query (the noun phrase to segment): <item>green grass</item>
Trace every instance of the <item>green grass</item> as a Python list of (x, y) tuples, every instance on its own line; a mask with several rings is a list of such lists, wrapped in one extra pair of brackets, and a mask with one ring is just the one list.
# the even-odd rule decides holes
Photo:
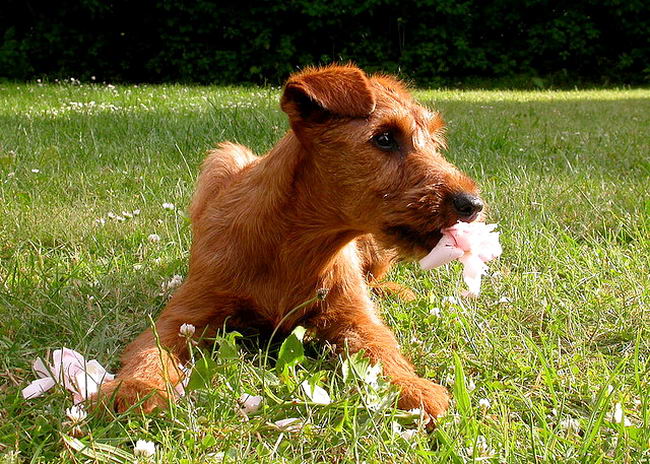
[[(167, 412), (154, 416), (126, 415), (111, 419), (91, 413), (83, 426), (86, 457), (64, 441), (71, 431), (63, 413), (72, 402), (62, 391), (26, 402), (19, 392), (32, 378), (31, 361), (62, 345), (73, 348), (117, 371), (119, 352), (166, 304), (160, 286), (175, 274), (185, 275), (191, 234), (185, 214), (202, 154), (220, 140), (234, 140), (263, 153), (283, 134), (288, 124), (278, 108), (279, 90), (208, 87), (4, 84), (0, 86), (0, 413), (0, 462), (111, 462), (106, 455), (128, 462), (135, 440), (146, 439), (157, 443), (157, 462), (220, 462), (215, 453), (224, 452), (228, 462), (352, 462), (633, 463), (650, 461), (650, 196), (650, 90), (540, 92), (420, 91), (419, 100), (442, 111), (449, 124), (449, 159), (480, 181), (491, 221), (499, 221), (505, 253), (492, 267), (479, 300), (445, 301), (462, 290), (459, 265), (422, 273), (414, 264), (399, 265), (390, 277), (414, 288), (420, 298), (411, 304), (388, 298), (376, 302), (420, 374), (445, 383), (455, 394), (454, 407), (433, 434), (419, 433), (408, 442), (392, 432), (393, 421), (410, 421), (392, 407), (392, 392), (381, 389), (382, 407), (369, 408), (372, 396), (357, 375), (343, 378), (341, 360), (315, 341), (306, 342), (306, 357), (289, 376), (279, 376), (265, 354), (266, 342), (248, 337), (211, 365), (214, 387), (195, 390)], [(304, 378), (317, 379), (334, 400), (327, 407), (310, 404), (298, 386)], [(236, 400), (242, 392), (264, 395), (264, 409), (246, 421), (235, 411)], [(279, 433), (265, 424), (285, 417), (299, 417), (310, 424), (300, 433)], [(106, 216), (137, 209), (141, 214), (121, 223)], [(619, 402), (629, 425), (614, 422), (611, 414)], [(161, 208), (163, 201), (177, 204), (176, 212)], [(153, 232), (162, 238), (157, 244), (146, 239)]]

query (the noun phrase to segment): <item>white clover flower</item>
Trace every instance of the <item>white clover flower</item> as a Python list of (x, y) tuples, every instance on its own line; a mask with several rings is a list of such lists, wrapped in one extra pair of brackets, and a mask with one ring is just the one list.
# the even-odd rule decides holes
[(155, 234), (150, 234), (148, 237), (148, 241), (154, 243), (160, 242), (161, 239), (159, 235)]
[(175, 204), (166, 202), (162, 204), (162, 206), (163, 208), (169, 210), (174, 210), (175, 208)]
[(378, 382), (379, 376), (382, 372), (382, 365), (378, 362), (377, 364), (371, 365), (363, 375), (361, 380), (365, 383), (373, 387), (378, 388)]
[(489, 447), (486, 439), (482, 436), (477, 436), (474, 446), (465, 448), (465, 453), (471, 457), (475, 452), (478, 458), (476, 461), (482, 461), (493, 456), (495, 454), (494, 450)]
[(406, 441), (412, 441), (417, 434), (418, 430), (416, 429), (409, 429), (399, 432), (399, 436)]
[(567, 431), (576, 433), (580, 431), (580, 422), (576, 419), (571, 417), (567, 417), (569, 418), (564, 419), (559, 422), (559, 427), (564, 430)]
[(476, 389), (476, 385), (473, 379), (471, 377), (467, 385), (467, 390), (470, 392)]
[(622, 423), (624, 415), (621, 403), (616, 403), (614, 409), (613, 418), (614, 422), (618, 423)]
[(454, 305), (458, 306), (459, 305), (459, 301), (456, 297), (452, 296), (444, 296), (442, 300), (443, 304)]
[(179, 333), (179, 335), (185, 338), (189, 338), (193, 336), (195, 332), (195, 328), (196, 329), (194, 325), (187, 323), (185, 323), (180, 326)]
[[(405, 412), (411, 416), (410, 418), (413, 423), (417, 424), (421, 423), (422, 425), (426, 425), (430, 422), (431, 418), (428, 414), (423, 413), (423, 411), (419, 408), (414, 408)], [(440, 415), (435, 417), (440, 417), (444, 414), (440, 414)]]
[(406, 441), (411, 441), (417, 435), (418, 429), (404, 429), (400, 424), (396, 422), (392, 422), (391, 427), (394, 434), (399, 436)]
[(175, 275), (167, 282), (163, 282), (161, 285), (163, 292), (167, 292), (171, 290), (173, 290), (177, 288), (181, 285), (183, 281), (183, 277), (179, 275)]
[(618, 424), (622, 424), (626, 427), (630, 427), (632, 424), (630, 420), (625, 416), (621, 403), (620, 402), (615, 404), (613, 414), (610, 415), (610, 420)]
[(83, 421), (88, 416), (82, 405), (74, 405), (70, 408), (66, 409), (65, 413), (67, 417), (71, 420), (72, 424), (75, 425)]
[(150, 457), (155, 455), (155, 444), (152, 442), (144, 440), (137, 440), (136, 444), (134, 448), (134, 454), (137, 456)]
[(484, 436), (478, 436), (476, 442), (476, 449), (482, 457), (483, 456), (491, 456), (495, 452), (488, 446), (487, 441)]
[(441, 315), (441, 311), (439, 307), (433, 307), (430, 311), (429, 313), (434, 316), (436, 317), (440, 317)]
[(253, 414), (260, 409), (263, 398), (264, 397), (260, 396), (250, 395), (245, 393), (240, 396), (241, 397), (238, 399), (242, 412), (248, 415)]
[(479, 406), (483, 409), (488, 409), (491, 407), (491, 403), (489, 399), (485, 398), (484, 398), (479, 401)]

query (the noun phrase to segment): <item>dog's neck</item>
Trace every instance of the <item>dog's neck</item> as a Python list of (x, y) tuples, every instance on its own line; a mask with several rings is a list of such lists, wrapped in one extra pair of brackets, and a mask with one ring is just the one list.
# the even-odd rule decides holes
[[(302, 262), (308, 274), (327, 272), (338, 254), (348, 243), (365, 232), (356, 230), (346, 223), (337, 200), (336, 192), (337, 187), (318, 166), (314, 157), (320, 155), (302, 144), (291, 129), (260, 162), (257, 167), (265, 174), (259, 177), (266, 183), (265, 188), (268, 192), (267, 206), (276, 216), (276, 220), (284, 223), (278, 230), (284, 230), (285, 236), (279, 238), (279, 258), (295, 266), (295, 262)], [(294, 254), (300, 254), (299, 259), (295, 258)]]

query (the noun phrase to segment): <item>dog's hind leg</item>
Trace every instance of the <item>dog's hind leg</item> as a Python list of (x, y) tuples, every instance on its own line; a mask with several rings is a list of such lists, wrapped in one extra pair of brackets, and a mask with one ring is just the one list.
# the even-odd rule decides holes
[(214, 294), (200, 276), (190, 279), (180, 287), (156, 322), (155, 331), (148, 329), (127, 346), (122, 356), (122, 366), (115, 379), (102, 385), (99, 401), (121, 412), (138, 405), (146, 413), (158, 408), (164, 408), (180, 394), (182, 390), (180, 386), (184, 375), (179, 367), (189, 359), (188, 341), (179, 331), (182, 324), (187, 323), (195, 326), (194, 338), (212, 337), (223, 325), (227, 318), (233, 314), (238, 306), (238, 299), (222, 295)]
[(220, 143), (217, 149), (210, 150), (202, 165), (190, 208), (190, 215), (194, 228), (198, 225), (207, 207), (214, 198), (231, 182), (233, 178), (247, 166), (254, 162), (257, 158), (247, 147), (229, 142)]

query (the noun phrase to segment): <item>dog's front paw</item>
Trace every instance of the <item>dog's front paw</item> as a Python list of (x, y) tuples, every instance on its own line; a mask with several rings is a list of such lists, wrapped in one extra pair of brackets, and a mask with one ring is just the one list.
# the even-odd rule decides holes
[(400, 408), (408, 410), (416, 408), (423, 409), (426, 414), (430, 418), (434, 420), (443, 415), (447, 410), (449, 406), (449, 396), (445, 387), (434, 383), (428, 380), (417, 377), (401, 380), (397, 383), (401, 390), (400, 398), (398, 404)]
[(114, 380), (103, 383), (99, 393), (92, 398), (92, 401), (108, 409), (122, 413), (133, 407), (146, 413), (150, 413), (156, 409), (165, 409), (168, 405), (169, 398), (165, 389), (156, 385), (148, 383), (138, 379), (123, 379), (117, 378)]

